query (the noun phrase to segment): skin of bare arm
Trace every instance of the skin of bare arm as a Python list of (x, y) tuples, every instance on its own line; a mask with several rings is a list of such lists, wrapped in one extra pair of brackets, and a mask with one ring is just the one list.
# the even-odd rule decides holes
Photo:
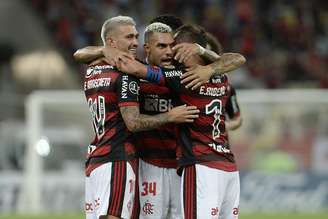
[(76, 61), (87, 64), (96, 64), (101, 62), (105, 62), (111, 65), (115, 66), (118, 62), (120, 58), (125, 57), (133, 59), (135, 58), (132, 55), (115, 48), (113, 48), (106, 46), (90, 46), (83, 48), (76, 51), (73, 56)]
[(195, 43), (180, 43), (178, 44), (171, 49), (176, 52), (174, 59), (175, 59), (181, 63), (182, 63), (187, 60), (192, 56), (194, 55), (198, 55), (207, 60), (210, 62), (213, 62), (219, 58), (220, 56), (214, 52), (210, 50), (206, 49), (199, 45)]
[(193, 68), (188, 71), (181, 76), (181, 83), (186, 84), (186, 88), (191, 88), (192, 90), (196, 89), (200, 86), (205, 83), (215, 74), (222, 74), (230, 72), (235, 70), (243, 65), (246, 61), (246, 59), (241, 54), (237, 53), (224, 53), (216, 61), (208, 65), (204, 66), (197, 65)]
[(124, 121), (129, 131), (133, 132), (144, 131), (156, 128), (169, 123), (176, 123), (193, 122), (195, 118), (199, 118), (198, 117), (199, 110), (194, 106), (187, 106), (184, 105), (172, 108), (170, 111), (151, 116), (143, 114), (140, 114), (139, 107), (137, 106), (128, 106), (120, 107), (120, 111)]
[(226, 121), (226, 129), (229, 130), (235, 130), (239, 128), (242, 124), (242, 117), (240, 116), (238, 116), (234, 118)]
[[(182, 79), (181, 83), (186, 84), (186, 88), (196, 89), (201, 85), (205, 83), (215, 74), (221, 74), (233, 71), (243, 65), (247, 61), (241, 54), (237, 53), (224, 53), (220, 58), (213, 63), (205, 66), (197, 65), (192, 69), (182, 75)], [(123, 57), (119, 62), (117, 66), (119, 70), (132, 75), (137, 76), (135, 77), (146, 79), (147, 75), (147, 66), (135, 60), (130, 59), (125, 57)]]
[(73, 55), (74, 59), (79, 62), (83, 63), (88, 64), (93, 61), (99, 58), (102, 58), (103, 56), (103, 46), (88, 46), (77, 50)]

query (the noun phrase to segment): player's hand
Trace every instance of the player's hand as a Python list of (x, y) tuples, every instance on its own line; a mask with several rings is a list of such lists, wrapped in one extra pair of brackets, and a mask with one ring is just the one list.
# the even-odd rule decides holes
[(176, 53), (174, 59), (182, 63), (190, 58), (191, 56), (196, 55), (200, 55), (201, 53), (200, 47), (197, 44), (193, 43), (180, 43), (176, 45), (171, 49)]
[(186, 84), (185, 87), (187, 88), (191, 88), (191, 90), (194, 90), (198, 88), (203, 84), (205, 83), (211, 78), (212, 74), (212, 68), (208, 66), (206, 66), (196, 65), (195, 67), (187, 69), (187, 73), (186, 71), (181, 77), (181, 82), (182, 84)]
[(104, 56), (107, 63), (113, 66), (117, 66), (119, 60), (123, 58), (134, 59), (134, 57), (130, 54), (126, 52), (123, 52), (115, 48), (110, 47), (106, 46), (105, 46), (102, 51)]
[(120, 57), (116, 64), (116, 67), (121, 71), (128, 74), (136, 75), (136, 74), (140, 68), (141, 64), (142, 66), (144, 65), (134, 59), (132, 59), (128, 57), (122, 56), (124, 57)]
[(193, 120), (199, 117), (199, 115), (198, 115), (200, 111), (198, 110), (196, 106), (190, 106), (182, 105), (172, 108), (168, 113), (168, 119), (170, 122), (179, 123), (183, 123), (187, 122), (190, 123), (195, 121)]
[(104, 57), (100, 58), (99, 58), (91, 62), (89, 65), (97, 65), (104, 62), (110, 64), (108, 65), (112, 65), (112, 64), (108, 62), (108, 60)]

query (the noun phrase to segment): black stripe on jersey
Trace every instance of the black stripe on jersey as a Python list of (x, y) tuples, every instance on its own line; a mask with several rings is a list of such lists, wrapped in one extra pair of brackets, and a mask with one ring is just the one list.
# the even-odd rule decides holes
[[(121, 156), (114, 156), (105, 155), (101, 156), (89, 157), (87, 161), (86, 162), (86, 166), (91, 165), (89, 164), (105, 163), (114, 161), (118, 161), (122, 160)], [(136, 159), (136, 155), (134, 154), (132, 155), (126, 155), (124, 159), (125, 160), (131, 160)]]
[(175, 150), (161, 150), (148, 148), (144, 150), (142, 150), (142, 149), (138, 151), (138, 155), (142, 158), (148, 158), (165, 159), (176, 159), (176, 154)]
[(233, 155), (234, 154), (224, 153), (219, 153), (215, 151), (213, 151), (213, 153), (202, 155), (194, 155), (191, 159), (185, 156), (181, 157), (178, 161), (179, 168), (180, 167), (182, 167), (190, 165), (197, 163), (200, 163), (210, 161), (220, 161), (232, 163), (235, 163), (235, 159)]
[(220, 153), (216, 152), (214, 153), (213, 153), (205, 155), (197, 156), (198, 160), (205, 161), (224, 161), (228, 162), (235, 163), (235, 160), (233, 154), (225, 153)]

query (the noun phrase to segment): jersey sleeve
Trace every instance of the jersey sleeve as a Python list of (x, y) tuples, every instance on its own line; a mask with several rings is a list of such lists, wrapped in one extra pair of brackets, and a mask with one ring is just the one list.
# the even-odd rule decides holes
[(139, 104), (139, 98), (138, 100), (139, 92), (139, 80), (136, 78), (132, 76), (125, 74), (121, 74), (117, 80), (116, 89), (118, 99), (118, 103), (119, 107), (126, 106), (138, 106)]
[(227, 114), (230, 119), (234, 118), (240, 115), (240, 109), (239, 105), (237, 101), (237, 97), (235, 89), (231, 86), (230, 87), (230, 92), (225, 109)]
[(179, 93), (183, 87), (181, 83), (181, 79), (180, 78), (183, 73), (184, 72), (182, 68), (169, 69), (165, 68), (161, 68), (162, 70), (161, 74), (160, 85), (168, 87), (171, 90), (176, 93)]

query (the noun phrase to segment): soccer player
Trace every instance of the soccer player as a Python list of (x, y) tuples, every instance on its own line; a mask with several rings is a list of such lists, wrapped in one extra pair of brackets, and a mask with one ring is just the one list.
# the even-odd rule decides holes
[[(177, 103), (193, 104), (197, 106), (200, 111), (200, 117), (196, 119), (194, 123), (179, 125), (179, 132), (178, 137), (181, 144), (181, 156), (179, 159), (180, 170), (182, 170), (182, 191), (181, 193), (184, 218), (189, 219), (218, 218), (227, 219), (238, 218), (239, 206), (239, 175), (235, 161), (234, 156), (231, 151), (228, 141), (225, 124), (225, 109), (230, 90), (228, 80), (226, 75), (212, 77), (208, 82), (193, 90), (186, 89), (180, 82), (184, 70), (176, 69), (161, 69), (148, 66), (147, 68), (134, 60), (128, 59), (121, 59), (122, 65), (118, 65), (119, 69), (123, 69), (127, 72), (147, 79), (168, 86), (175, 95)], [(175, 38), (176, 43), (185, 42), (196, 43), (204, 47), (206, 46), (206, 39), (198, 27), (187, 25), (178, 29)], [(203, 65), (206, 63), (199, 56), (194, 55), (184, 62), (185, 67), (191, 67), (196, 64)], [(217, 68), (217, 63), (214, 63), (209, 66)], [(199, 66), (195, 69), (205, 69)]]
[[(237, 96), (235, 88), (230, 84), (229, 87), (230, 90), (228, 100), (227, 102), (225, 111), (229, 119), (227, 120), (225, 125), (227, 130), (235, 130), (239, 128), (242, 124), (242, 118), (240, 112), (240, 108), (237, 100)], [(221, 55), (223, 54), (223, 50), (222, 46), (218, 40), (210, 33), (206, 31), (205, 36), (207, 41), (207, 45), (206, 47), (207, 49), (215, 52), (216, 54)]]
[[(177, 144), (174, 125), (167, 125), (154, 130), (136, 133), (136, 137), (137, 147), (140, 158), (139, 168), (140, 210), (140, 219), (153, 218), (166, 218), (177, 219), (182, 218), (182, 214), (180, 202), (180, 191), (181, 177), (177, 175), (176, 171), (177, 167), (177, 161), (176, 154)], [(172, 66), (173, 54), (172, 48), (174, 44), (174, 41), (171, 28), (164, 24), (156, 22), (146, 27), (144, 35), (145, 42), (144, 47), (148, 64), (156, 66), (167, 67)], [(172, 95), (168, 88), (142, 80), (140, 83), (140, 100), (142, 113), (151, 114), (163, 112), (167, 112), (172, 106)]]
[[(180, 178), (175, 174), (176, 162), (175, 150), (176, 148), (176, 142), (173, 131), (173, 126), (162, 128), (160, 132), (152, 131), (148, 132), (144, 132), (136, 138), (139, 144), (140, 155), (143, 160), (140, 165), (140, 179), (141, 217), (159, 217), (179, 218), (181, 214), (179, 194), (179, 182)], [(172, 52), (171, 48), (174, 40), (169, 26), (158, 24), (149, 26), (145, 34), (145, 50), (147, 54), (147, 59), (151, 64), (166, 67), (172, 65)], [(170, 108), (171, 102), (171, 98), (167, 88), (163, 87), (159, 87), (153, 84), (142, 82), (141, 91), (143, 91), (141, 97), (141, 105), (144, 113), (151, 114), (155, 112), (166, 111)], [(168, 184), (170, 189), (165, 188)]]
[[(137, 167), (137, 161), (135, 155), (135, 146), (133, 140), (132, 132), (147, 130), (172, 122), (192, 122), (198, 116), (194, 114), (198, 112), (195, 107), (179, 106), (167, 112), (151, 116), (139, 113), (138, 99), (139, 83), (137, 79), (118, 71), (116, 68), (105, 63), (102, 63), (88, 67), (85, 75), (84, 90), (89, 107), (92, 116), (95, 133), (95, 137), (88, 149), (88, 154), (86, 164), (86, 200), (85, 207), (87, 219), (101, 219), (130, 218), (133, 208)], [(138, 34), (135, 27), (135, 23), (132, 18), (123, 16), (118, 16), (105, 21), (102, 28), (101, 35), (103, 42), (106, 47), (113, 47), (130, 54), (130, 56), (135, 57), (138, 44), (137, 38)]]

